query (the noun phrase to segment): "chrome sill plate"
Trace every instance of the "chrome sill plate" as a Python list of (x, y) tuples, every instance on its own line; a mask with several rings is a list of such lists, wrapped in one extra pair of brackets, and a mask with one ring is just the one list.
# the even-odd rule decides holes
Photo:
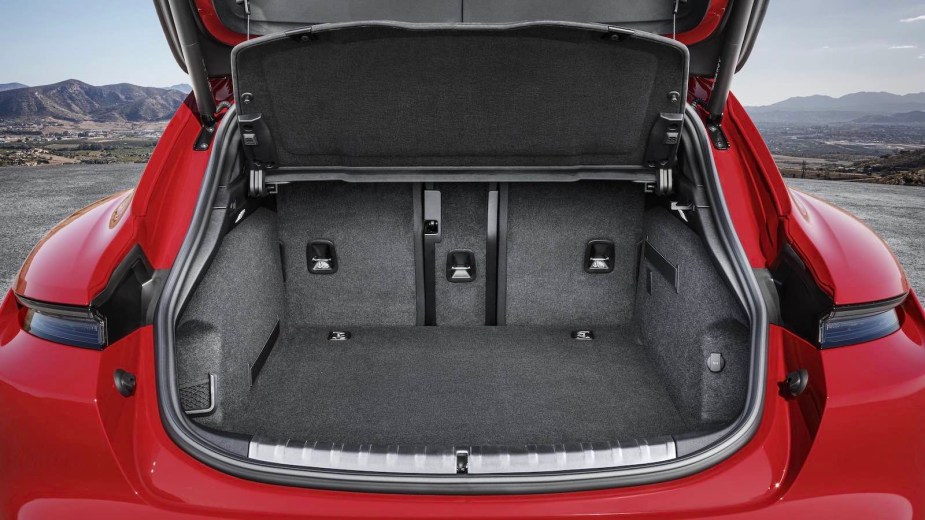
[(332, 470), (411, 474), (457, 475), (457, 455), (462, 450), (468, 454), (468, 474), (502, 474), (594, 470), (649, 464), (668, 461), (677, 458), (676, 445), (671, 436), (620, 442), (514, 446), (456, 446), (452, 447), (352, 445), (294, 440), (281, 441), (255, 436), (249, 444), (249, 459), (276, 464)]

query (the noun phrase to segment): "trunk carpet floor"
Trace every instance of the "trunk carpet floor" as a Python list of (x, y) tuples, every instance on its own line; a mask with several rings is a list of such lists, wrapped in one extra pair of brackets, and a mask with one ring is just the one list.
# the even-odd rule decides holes
[(283, 332), (249, 395), (245, 416), (235, 418), (229, 428), (276, 438), (348, 443), (432, 445), (513, 445), (624, 440), (674, 434), (687, 429), (645, 347), (639, 344), (633, 327), (594, 328), (594, 341), (572, 340), (570, 329), (525, 327), (354, 327), (349, 341), (327, 341), (328, 329), (295, 327)]

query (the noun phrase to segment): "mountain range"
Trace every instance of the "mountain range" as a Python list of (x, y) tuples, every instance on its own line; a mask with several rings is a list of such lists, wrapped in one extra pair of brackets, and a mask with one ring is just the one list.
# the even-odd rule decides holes
[(30, 87), (21, 86), (8, 89), (0, 88), (0, 119), (25, 121), (47, 119), (54, 119), (73, 122), (95, 121), (100, 122), (155, 122), (169, 119), (186, 97), (185, 93), (173, 87), (167, 88), (141, 87), (125, 83), (112, 85), (95, 86), (76, 80), (67, 80), (62, 82), (44, 86)]
[(171, 90), (175, 90), (187, 94), (192, 91), (192, 86), (188, 84), (182, 83), (184, 84), (178, 84), (167, 87), (164, 89)]
[(22, 88), (24, 88), (28, 86), (21, 83), (6, 83), (4, 84), (0, 84), (0, 92), (10, 90)]
[[(73, 79), (50, 85), (31, 87), (18, 83), (0, 84), (0, 119), (28, 121), (54, 119), (79, 123), (84, 121), (107, 122), (153, 122), (168, 120), (192, 88), (186, 83), (162, 88), (137, 86), (125, 83), (111, 85), (95, 86)], [(900, 95), (883, 92), (860, 92), (837, 97), (818, 95), (791, 98), (769, 105), (748, 107), (748, 112), (756, 123), (799, 124), (825, 124), (842, 123), (898, 125), (925, 125), (925, 92), (912, 94)]]
[(912, 94), (900, 95), (883, 92), (860, 92), (837, 97), (818, 95), (791, 98), (771, 105), (748, 107), (748, 112), (757, 123), (787, 123), (818, 124), (841, 123), (876, 124), (925, 124), (925, 92)]

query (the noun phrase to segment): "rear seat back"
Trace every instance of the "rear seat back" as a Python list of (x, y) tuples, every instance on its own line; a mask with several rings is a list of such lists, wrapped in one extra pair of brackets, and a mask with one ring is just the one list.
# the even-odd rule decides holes
[[(287, 303), (291, 324), (312, 326), (415, 325), (418, 320), (415, 263), (416, 249), (414, 197), (415, 187), (409, 184), (355, 184), (335, 182), (309, 182), (281, 186), (277, 198), (279, 233), (286, 281)], [(312, 256), (311, 243), (326, 240), (334, 246), (336, 273), (309, 272)]]
[[(632, 320), (636, 265), (642, 234), (644, 193), (637, 183), (585, 181), (569, 183), (439, 183), (435, 184), (308, 182), (280, 186), (277, 203), (289, 322), (295, 325), (341, 327), (372, 325), (529, 325), (586, 327), (623, 324)], [(593, 256), (608, 268), (596, 271), (588, 267)], [(607, 245), (601, 250), (588, 246), (594, 240)]]
[[(502, 322), (508, 325), (568, 325), (578, 327), (624, 324), (632, 319), (635, 288), (635, 270), (639, 243), (642, 239), (644, 194), (638, 184), (619, 182), (579, 182), (575, 183), (540, 184), (510, 183), (508, 191), (506, 233), (506, 256), (501, 260), (506, 272), (504, 318)], [(609, 267), (598, 271), (586, 269), (590, 254), (588, 243), (595, 239), (613, 244), (613, 257), (602, 261)]]

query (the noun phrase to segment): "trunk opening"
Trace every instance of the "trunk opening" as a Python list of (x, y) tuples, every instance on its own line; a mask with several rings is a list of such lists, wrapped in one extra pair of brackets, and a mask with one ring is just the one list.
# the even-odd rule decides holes
[[(360, 469), (362, 452), (431, 453), (430, 463), (419, 465), (422, 473), (450, 471), (450, 454), (496, 452), (521, 455), (597, 451), (611, 454), (568, 467), (584, 469), (658, 462), (678, 457), (677, 439), (718, 431), (738, 417), (745, 403), (750, 359), (748, 319), (697, 233), (635, 182), (584, 181), (567, 183), (388, 183), (307, 182), (278, 186), (278, 193), (237, 214), (178, 321), (176, 336), (178, 383), (186, 392), (184, 406), (195, 422), (210, 429), (249, 437), (252, 459), (301, 465)], [(504, 467), (470, 461), (470, 473), (529, 471), (516, 456)], [(459, 283), (450, 268), (458, 251), (463, 251), (473, 280)], [(320, 243), (326, 244), (330, 273), (313, 272)], [(439, 220), (439, 242), (430, 243), (426, 221)], [(534, 463), (533, 472), (563, 467)], [(600, 271), (591, 270), (592, 257), (604, 263)], [(441, 202), (436, 214), (432, 207), (437, 193)], [(331, 462), (330, 451), (339, 453), (340, 462)], [(395, 471), (384, 465), (365, 469)], [(606, 244), (595, 254), (594, 242)]]
[(673, 40), (603, 25), (548, 22), (503, 25), (420, 25), (375, 22), (325, 25), (251, 40), (236, 47), (232, 56), (236, 102), (218, 130), (212, 160), (189, 235), (167, 282), (157, 318), (160, 393), (167, 431), (188, 453), (221, 470), (260, 481), (337, 489), (437, 493), (524, 493), (600, 488), (677, 478), (711, 466), (746, 443), (757, 427), (763, 387), (768, 322), (761, 294), (728, 219), (703, 124), (682, 97), (687, 90), (688, 51)]

